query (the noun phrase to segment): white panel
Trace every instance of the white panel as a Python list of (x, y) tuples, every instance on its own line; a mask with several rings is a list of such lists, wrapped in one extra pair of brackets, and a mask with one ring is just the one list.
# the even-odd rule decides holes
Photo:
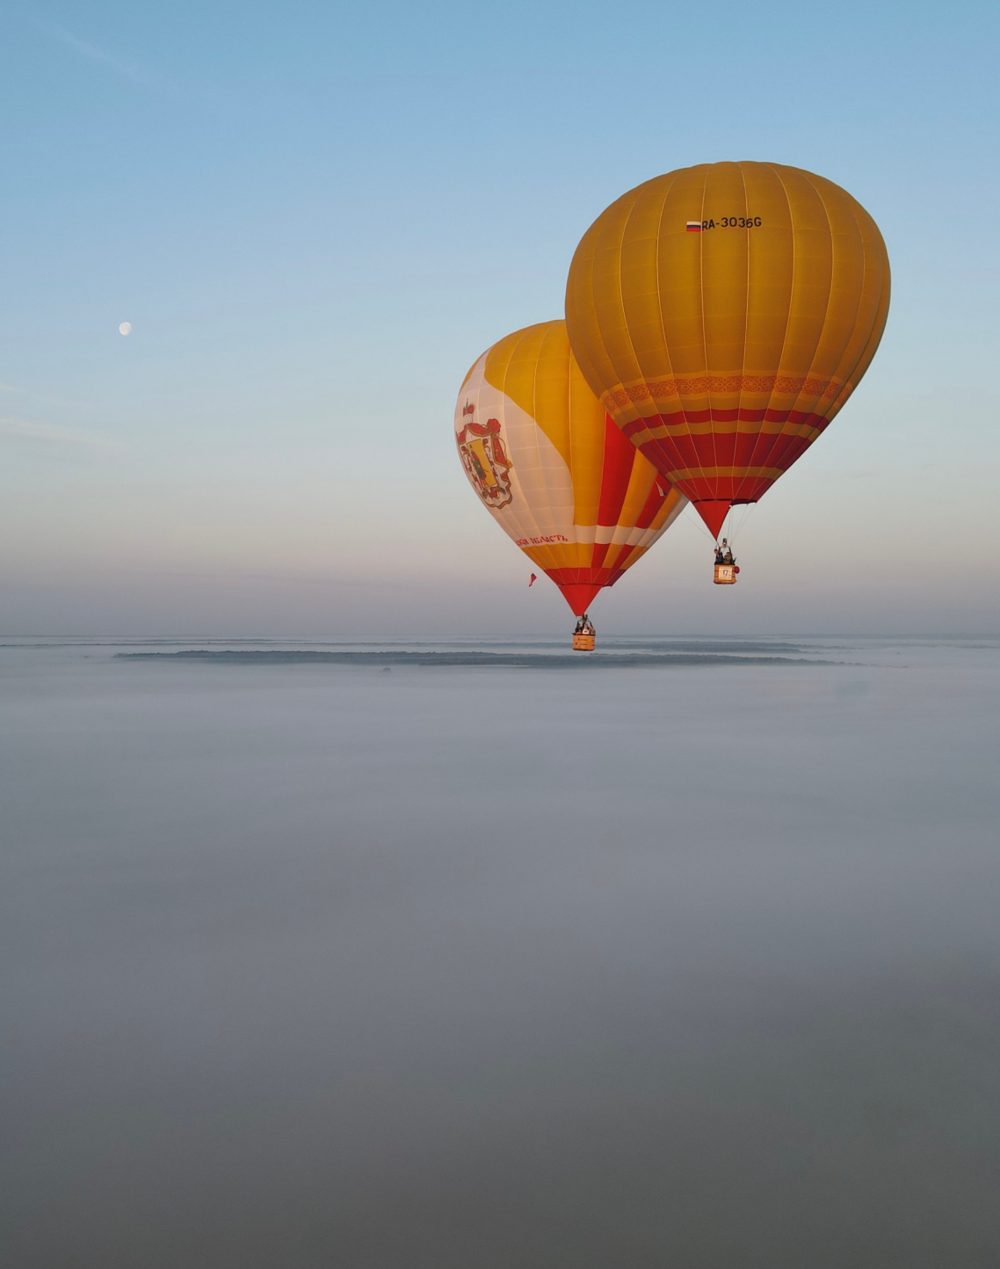
[[(485, 427), (492, 418), (500, 423), (500, 438), (511, 464), (506, 476), (510, 489), (510, 502), (495, 508), (482, 498), (484, 505), (514, 542), (550, 537), (569, 542), (577, 541), (577, 529), (573, 522), (575, 502), (570, 470), (559, 452), (531, 417), (507, 396), (485, 380), (485, 353), (477, 363), (464, 386), (456, 407), (455, 422), (456, 439), (470, 421)], [(476, 483), (466, 471), (474, 488)], [(473, 412), (463, 414), (470, 406)]]

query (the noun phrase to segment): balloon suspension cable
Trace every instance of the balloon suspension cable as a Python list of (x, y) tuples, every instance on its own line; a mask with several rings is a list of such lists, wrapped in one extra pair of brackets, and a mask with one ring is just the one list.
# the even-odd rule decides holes
[(741, 504), (741, 513), (738, 523), (734, 523), (735, 517), (735, 504), (730, 510), (729, 538), (730, 546), (734, 544), (737, 538), (747, 524), (756, 507), (756, 503)]
[(719, 536), (715, 538), (716, 549), (720, 548), (722, 543), (726, 543), (731, 549), (734, 539), (732, 526), (733, 524), (733, 508), (731, 504), (720, 528)]
[(701, 536), (709, 539), (709, 541), (716, 542), (717, 540), (707, 528), (695, 509), (694, 504), (689, 502), (684, 511), (690, 510), (694, 512), (693, 516), (681, 515), (676, 523), (681, 523), (694, 528), (699, 532)]

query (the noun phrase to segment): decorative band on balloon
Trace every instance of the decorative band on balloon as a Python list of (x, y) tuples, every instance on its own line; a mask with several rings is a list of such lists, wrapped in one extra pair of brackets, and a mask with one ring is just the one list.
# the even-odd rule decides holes
[(674, 436), (640, 442), (641, 452), (686, 496), (693, 501), (708, 499), (753, 500), (801, 457), (811, 443), (809, 437), (801, 435), (776, 435), (763, 440), (759, 435)]
[(605, 392), (602, 399), (608, 407), (624, 408), (650, 399), (703, 395), (713, 392), (719, 393), (764, 392), (791, 395), (804, 395), (820, 399), (832, 399), (842, 391), (844, 384), (841, 380), (773, 375), (732, 374), (728, 375), (704, 375), (688, 378), (675, 378), (652, 382), (642, 382)]
[(623, 570), (642, 555), (658, 540), (661, 533), (654, 531), (643, 534), (640, 541), (601, 543), (587, 543), (540, 546), (525, 546), (521, 548), (530, 560), (551, 576), (554, 570), (578, 570), (590, 574), (599, 569), (613, 565)]
[(836, 415), (846, 402), (854, 391), (856, 384), (846, 383), (828, 407), (828, 413), (830, 420)]
[[(659, 537), (659, 525), (642, 524), (592, 525), (575, 524), (567, 529), (567, 535), (561, 534), (526, 536), (514, 540), (515, 544), (523, 549), (532, 546), (581, 546), (636, 545), (648, 540), (650, 544)], [(675, 505), (679, 498), (676, 494), (671, 505)]]
[(701, 467), (674, 470), (668, 473), (668, 478), (676, 483), (705, 480), (729, 479), (734, 480), (765, 480), (773, 482), (784, 473), (785, 468), (765, 467), (705, 466)]
[(822, 433), (830, 420), (820, 415), (791, 411), (696, 411), (663, 415), (641, 416), (621, 426), (623, 434), (637, 445), (649, 439), (678, 438), (703, 435), (801, 435), (813, 440)]
[(607, 568), (591, 569), (561, 568), (551, 568), (547, 570), (547, 574), (556, 584), (561, 586), (585, 583), (593, 583), (601, 587), (612, 586), (627, 570), (627, 565)]
[[(693, 448), (699, 455), (705, 451), (716, 461), (726, 461), (724, 456), (737, 455), (748, 457), (755, 453), (763, 457), (769, 449), (777, 445), (783, 448), (791, 444), (802, 450), (809, 447), (822, 433), (822, 429), (797, 427), (789, 425), (737, 430), (733, 425), (716, 428), (707, 425), (679, 431), (653, 427), (632, 433), (629, 439), (645, 454), (650, 447), (668, 452), (680, 453)], [(656, 464), (667, 480), (672, 480), (665, 468)], [(761, 446), (767, 447), (762, 455)]]

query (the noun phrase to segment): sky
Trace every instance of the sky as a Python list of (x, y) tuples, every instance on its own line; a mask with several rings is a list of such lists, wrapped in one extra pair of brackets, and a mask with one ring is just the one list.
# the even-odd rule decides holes
[(849, 189), (880, 223), (893, 267), (893, 300), (883, 344), (861, 387), (827, 433), (748, 516), (740, 537), (741, 585), (713, 588), (709, 539), (689, 509), (646, 559), (593, 607), (599, 629), (620, 632), (976, 632), (1000, 630), (1000, 606), (989, 560), (998, 525), (998, 92), (995, 73), (1000, 12), (994, 4), (348, 4), (187, 2), (158, 7), (78, 1), (5, 7), (0, 29), (0, 634), (294, 634), (561, 632), (572, 618), (553, 586), (526, 588), (530, 565), (476, 501), (453, 452), (452, 413), (461, 379), (482, 350), (513, 329), (562, 315), (566, 271), (579, 236), (610, 201), (639, 182), (682, 165), (726, 159), (763, 159), (813, 169)]

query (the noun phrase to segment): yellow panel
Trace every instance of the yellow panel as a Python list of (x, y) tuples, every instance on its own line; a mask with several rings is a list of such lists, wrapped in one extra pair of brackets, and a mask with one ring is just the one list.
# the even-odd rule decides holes
[(568, 401), (566, 382), (571, 354), (567, 337), (560, 340), (554, 330), (565, 326), (557, 321), (537, 324), (502, 339), (489, 350), (486, 359), (485, 376), (488, 382), (500, 390), (527, 414), (537, 422), (569, 466), (570, 455)]
[(499, 341), (487, 354), (485, 374), (487, 379), (534, 419), (571, 469), (576, 503), (575, 523), (586, 525), (596, 524), (603, 475), (605, 410), (590, 389), (572, 355), (564, 321), (555, 321), (534, 326)]
[[(721, 221), (746, 219), (746, 192), (740, 167), (734, 163), (717, 163), (707, 173), (704, 217), (717, 222), (716, 227), (693, 237), (701, 246), (701, 302), (705, 349), (704, 363), (710, 375), (724, 376), (743, 364), (746, 327), (748, 267), (750, 231), (722, 227)], [(738, 385), (729, 389), (712, 388), (709, 393), (711, 404), (724, 408), (734, 408), (738, 403), (739, 389)]]
[(700, 165), (648, 183), (662, 188), (663, 201), (658, 251), (657, 284), (661, 314), (661, 350), (644, 365), (645, 378), (653, 381), (680, 376), (704, 373), (706, 368), (705, 334), (701, 296), (701, 261), (698, 247), (702, 236), (686, 232), (687, 221), (702, 221), (709, 165)]
[(648, 499), (655, 482), (659, 479), (662, 485), (663, 480), (652, 465), (636, 449), (636, 457), (642, 461), (634, 462), (621, 514), (621, 518), (624, 523), (636, 523)]
[(607, 417), (604, 406), (592, 393), (570, 351), (564, 321), (558, 324), (559, 335), (568, 353), (568, 390), (571, 467), (576, 504), (575, 522), (579, 525), (597, 525), (601, 491), (604, 476), (604, 437)]
[[(771, 164), (741, 164), (747, 195), (747, 214), (760, 224), (747, 231), (748, 247), (747, 326), (742, 365), (744, 378), (766, 379), (777, 372), (786, 335), (793, 283), (793, 233), (791, 213), (782, 183)], [(769, 386), (755, 390), (743, 383), (739, 405), (752, 409), (766, 408), (772, 391)]]
[(780, 359), (775, 358), (774, 371), (790, 378), (806, 378), (823, 334), (831, 288), (833, 255), (829, 220), (823, 201), (805, 173), (789, 168), (775, 168), (784, 188), (792, 222), (793, 236), (791, 247), (793, 279), (784, 345), (777, 349)]
[[(746, 162), (699, 165), (654, 178), (615, 201), (587, 230), (574, 257), (567, 286), (566, 309), (570, 341), (585, 378), (621, 426), (645, 417), (677, 414), (680, 432), (699, 425), (686, 417), (707, 410), (810, 410), (830, 419), (867, 367), (884, 329), (889, 293), (888, 258), (876, 224), (851, 195), (824, 178), (784, 165)], [(701, 225), (699, 232), (688, 230), (688, 221)]]
[[(495, 519), (532, 561), (545, 570), (593, 570), (605, 579), (620, 555), (638, 558), (666, 529), (687, 502), (679, 492), (670, 488), (658, 507), (654, 522), (641, 530), (636, 527), (655, 483), (668, 487), (647, 459), (614, 434), (604, 407), (592, 391), (571, 350), (565, 322), (556, 320), (517, 331), (498, 342), (477, 361), (463, 383), (455, 415), (455, 432), (468, 479)], [(603, 497), (615, 523), (601, 523)]]
[(599, 267), (610, 276), (610, 288), (614, 301), (614, 325), (604, 339), (612, 358), (622, 349), (628, 363), (641, 369), (663, 346), (657, 278), (657, 259), (662, 206), (662, 190), (654, 184), (647, 184), (636, 191), (637, 197), (628, 210), (627, 219), (616, 226), (616, 234), (626, 234), (625, 244), (617, 260), (611, 250), (603, 251), (598, 258)]
[(606, 226), (601, 227), (593, 244), (592, 266), (593, 292), (590, 298), (594, 320), (600, 332), (606, 365), (626, 366), (632, 374), (639, 370), (622, 305), (622, 277), (628, 267), (628, 258), (622, 246), (633, 212), (641, 199), (641, 188), (612, 206)]
[[(845, 385), (848, 394), (866, 371), (877, 348), (884, 328), (888, 310), (890, 287), (890, 269), (885, 245), (874, 221), (861, 205), (847, 196), (860, 241), (861, 271), (862, 276), (860, 294), (857, 298), (853, 324), (850, 328), (839, 362), (833, 370), (833, 382)], [(824, 410), (826, 417), (832, 417), (837, 408), (826, 404)]]
[(581, 543), (579, 544), (560, 544), (521, 547), (527, 557), (545, 570), (568, 568), (590, 568), (593, 558), (593, 545)]

